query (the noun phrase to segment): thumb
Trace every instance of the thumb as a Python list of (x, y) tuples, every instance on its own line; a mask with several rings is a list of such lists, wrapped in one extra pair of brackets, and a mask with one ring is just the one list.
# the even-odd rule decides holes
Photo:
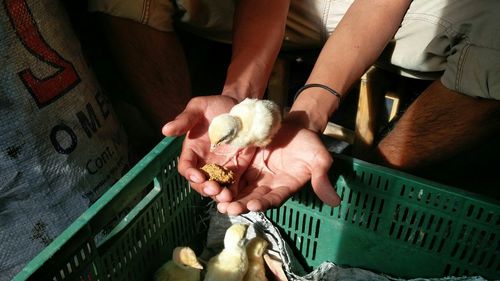
[(189, 106), (172, 121), (164, 125), (162, 129), (162, 134), (166, 136), (178, 136), (186, 134), (194, 125), (198, 123), (202, 115), (203, 117), (203, 112), (198, 109), (194, 107), (190, 107)]
[(328, 176), (328, 172), (332, 162), (331, 157), (330, 160), (326, 163), (319, 164), (313, 167), (312, 171), (311, 180), (311, 184), (314, 191), (321, 201), (325, 202), (324, 203), (334, 207), (340, 205), (341, 199), (336, 192)]

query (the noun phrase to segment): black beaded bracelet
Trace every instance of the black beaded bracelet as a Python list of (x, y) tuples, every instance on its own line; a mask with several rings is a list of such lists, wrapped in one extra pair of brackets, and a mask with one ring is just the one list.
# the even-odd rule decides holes
[(331, 88), (325, 85), (321, 84), (311, 83), (313, 84), (307, 84), (298, 89), (295, 95), (294, 100), (295, 101), (299, 94), (306, 89), (314, 87), (318, 87), (326, 90), (338, 98), (340, 103), (342, 101), (342, 97), (341, 96), (338, 92)]

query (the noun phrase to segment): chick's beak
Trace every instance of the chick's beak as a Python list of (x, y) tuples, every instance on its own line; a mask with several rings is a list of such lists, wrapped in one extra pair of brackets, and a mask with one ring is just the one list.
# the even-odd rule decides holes
[(199, 263), (196, 263), (192, 265), (192, 267), (198, 269), (203, 270), (203, 266)]
[(210, 152), (214, 152), (218, 144), (216, 142), (215, 144), (211, 144), (210, 148)]

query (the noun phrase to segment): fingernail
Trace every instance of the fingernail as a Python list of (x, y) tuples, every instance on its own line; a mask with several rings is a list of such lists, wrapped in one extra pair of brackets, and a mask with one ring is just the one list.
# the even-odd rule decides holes
[(205, 187), (203, 190), (204, 193), (210, 196), (212, 196), (216, 194), (217, 194), (217, 190), (213, 187), (211, 186), (207, 186), (209, 187)]
[(189, 177), (191, 182), (197, 183), (201, 183), (202, 181), (200, 178), (194, 175), (190, 175), (190, 177)]
[(166, 134), (166, 132), (171, 123), (171, 122), (167, 123), (162, 127), (162, 132), (165, 136)]

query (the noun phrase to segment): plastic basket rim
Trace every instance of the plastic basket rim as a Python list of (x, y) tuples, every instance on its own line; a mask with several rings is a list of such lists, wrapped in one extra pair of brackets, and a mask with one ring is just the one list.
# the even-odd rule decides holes
[[(87, 224), (91, 218), (97, 215), (99, 211), (108, 203), (112, 201), (118, 194), (120, 190), (124, 189), (127, 184), (134, 175), (138, 173), (137, 169), (132, 168), (116, 182), (95, 202), (86, 210), (48, 245), (27, 263), (23, 267), (14, 277), (13, 281), (17, 281), (26, 280), (47, 262), (75, 235), (87, 226)], [(161, 141), (134, 166), (145, 166), (152, 162), (157, 155), (161, 153), (162, 150), (171, 145), (176, 141), (181, 141), (182, 137), (166, 137)]]
[(470, 191), (457, 187), (451, 185), (447, 185), (442, 183), (414, 175), (407, 172), (395, 169), (372, 163), (346, 155), (333, 153), (334, 161), (332, 167), (335, 167), (335, 158), (339, 158), (348, 161), (354, 165), (366, 167), (376, 170), (381, 173), (407, 181), (430, 188), (448, 193), (448, 194), (466, 197), (468, 200), (472, 200), (484, 204), (492, 205), (492, 207), (499, 208), (500, 206), (500, 200), (478, 193)]

